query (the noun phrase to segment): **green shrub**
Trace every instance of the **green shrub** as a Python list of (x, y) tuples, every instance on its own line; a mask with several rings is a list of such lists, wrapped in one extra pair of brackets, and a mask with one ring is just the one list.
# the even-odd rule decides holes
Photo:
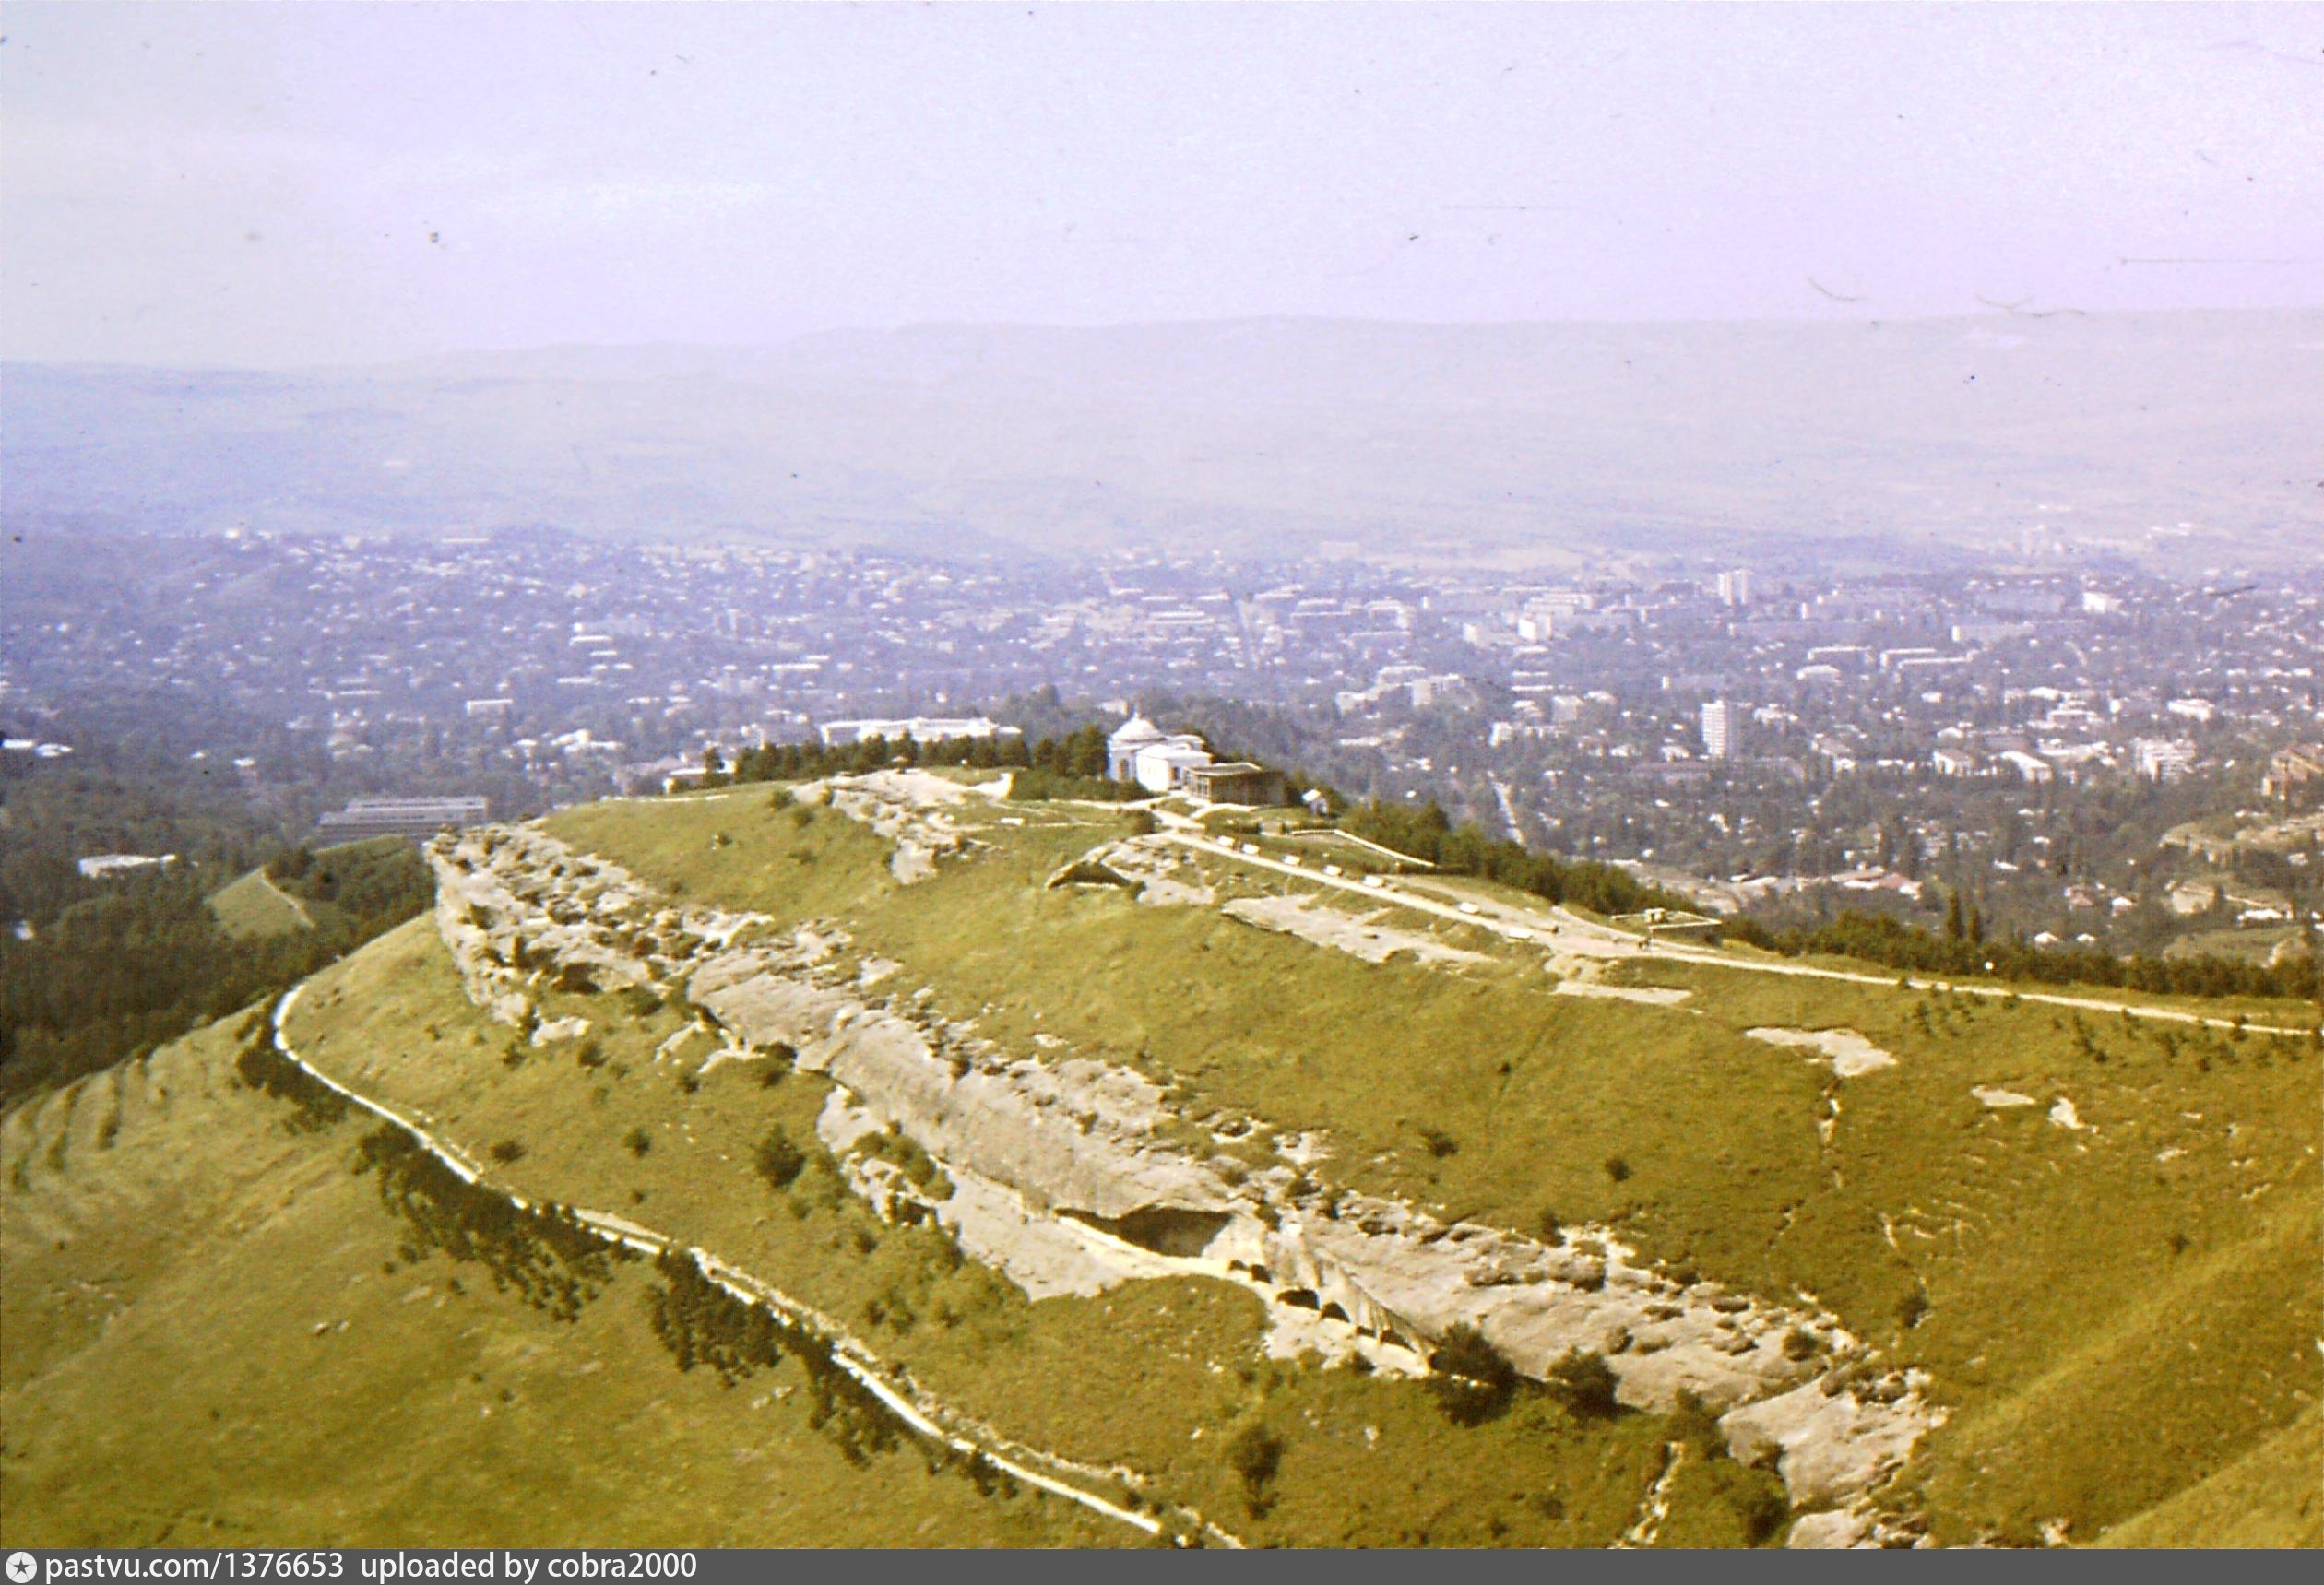
[(1510, 1359), (1476, 1327), (1458, 1322), (1443, 1335), (1429, 1361), (1433, 1373), (1429, 1385), (1446, 1416), (1460, 1425), (1476, 1425), (1505, 1413), (1519, 1386), (1519, 1375)]
[(1227, 1440), (1225, 1451), (1227, 1461), (1242, 1484), (1247, 1504), (1255, 1515), (1263, 1511), (1268, 1504), (1268, 1491), (1279, 1471), (1285, 1446), (1281, 1438), (1262, 1422), (1246, 1425)]
[(806, 1165), (806, 1156), (788, 1137), (780, 1128), (775, 1128), (760, 1141), (755, 1151), (754, 1165), (759, 1175), (773, 1188), (778, 1190), (786, 1189), (799, 1178)]
[(1724, 1436), (1716, 1414), (1701, 1396), (1690, 1389), (1682, 1388), (1678, 1390), (1669, 1419), (1670, 1439), (1687, 1444), (1697, 1455), (1711, 1458), (1725, 1457), (1726, 1452)]
[(1736, 1493), (1733, 1499), (1749, 1543), (1754, 1546), (1764, 1545), (1775, 1537), (1791, 1517), (1790, 1505), (1773, 1479), (1751, 1484)]
[(1609, 1419), (1619, 1412), (1617, 1376), (1601, 1353), (1573, 1349), (1551, 1365), (1547, 1378), (1551, 1390), (1571, 1413), (1583, 1419)]

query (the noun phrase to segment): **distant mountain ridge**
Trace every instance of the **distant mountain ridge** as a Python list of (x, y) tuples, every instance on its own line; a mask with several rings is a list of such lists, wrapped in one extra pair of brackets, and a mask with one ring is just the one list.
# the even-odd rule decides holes
[(2194, 526), (2164, 548), (2263, 560), (2324, 555), (2316, 435), (2324, 433), (2324, 312), (2272, 312), (1915, 320), (1891, 324), (1416, 325), (1276, 319), (1096, 327), (948, 326), (808, 335), (775, 348), (551, 348), (279, 373), (7, 365), (0, 393), (12, 519), (174, 527), (223, 524), (409, 531), (550, 521), (584, 532), (661, 538), (741, 532), (810, 540), (1069, 551), (1138, 542), (1296, 552), (1327, 542), (1428, 552), (1572, 553), (1607, 545), (1733, 548), (1746, 536), (1943, 547), (1990, 538), (2036, 522), (2137, 551), (2152, 526)]

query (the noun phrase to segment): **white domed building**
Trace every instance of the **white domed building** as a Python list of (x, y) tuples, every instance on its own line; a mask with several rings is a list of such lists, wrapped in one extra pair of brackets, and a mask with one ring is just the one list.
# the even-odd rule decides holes
[(1108, 778), (1119, 781), (1132, 780), (1134, 774), (1134, 757), (1138, 750), (1163, 740), (1165, 736), (1154, 724), (1140, 714), (1134, 713), (1108, 738)]
[(1166, 734), (1142, 715), (1134, 714), (1108, 739), (1108, 777), (1119, 781), (1133, 781), (1156, 793), (1167, 792), (1178, 786), (1188, 770), (1209, 765), (1214, 758), (1200, 738), (1191, 734)]

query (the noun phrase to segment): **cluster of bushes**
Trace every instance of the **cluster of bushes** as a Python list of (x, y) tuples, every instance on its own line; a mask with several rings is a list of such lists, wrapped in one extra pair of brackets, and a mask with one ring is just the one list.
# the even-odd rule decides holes
[(1506, 1411), (1518, 1390), (1522, 1380), (1512, 1361), (1477, 1329), (1466, 1323), (1458, 1323), (1448, 1330), (1429, 1359), (1432, 1374), (1428, 1383), (1446, 1416), (1458, 1425), (1474, 1426), (1495, 1418)]
[(516, 1292), (525, 1302), (556, 1319), (572, 1321), (612, 1278), (614, 1264), (635, 1257), (625, 1246), (608, 1243), (586, 1228), (563, 1207), (552, 1204), (520, 1209), (494, 1190), (467, 1182), (401, 1128), (384, 1124), (361, 1141), (355, 1171), (376, 1173), (382, 1202), (407, 1224), (409, 1236), (399, 1253), (409, 1263), (431, 1252), (486, 1267), (497, 1290)]
[(708, 784), (803, 780), (836, 775), (860, 774), (898, 764), (1042, 771), (1068, 781), (1103, 781), (1107, 768), (1107, 743), (1104, 729), (1093, 725), (1029, 744), (1022, 736), (943, 739), (923, 743), (908, 735), (890, 739), (877, 734), (843, 746), (817, 742), (767, 743), (738, 751), (729, 765), (715, 749), (705, 756)]
[(666, 1251), (655, 1263), (663, 1283), (646, 1296), (651, 1328), (682, 1372), (706, 1365), (729, 1387), (759, 1369), (775, 1367), (787, 1356), (800, 1364), (811, 1395), (809, 1425), (828, 1434), (850, 1463), (864, 1464), (870, 1453), (892, 1451), (900, 1441), (896, 1417), (863, 1383), (838, 1365), (830, 1340), (800, 1324), (781, 1321), (767, 1306), (744, 1300), (709, 1279), (692, 1256)]
[[(1462, 1425), (1481, 1425), (1504, 1413), (1526, 1385), (1511, 1359), (1479, 1330), (1466, 1323), (1457, 1323), (1446, 1331), (1429, 1357), (1431, 1374), (1429, 1384), (1446, 1417)], [(1610, 1419), (1620, 1412), (1617, 1395), (1618, 1378), (1602, 1354), (1575, 1349), (1551, 1364), (1542, 1387), (1579, 1420)]]
[(1846, 955), (1909, 972), (1962, 976), (1986, 976), (2040, 983), (2104, 986), (2147, 993), (2202, 997), (2264, 997), (2324, 1001), (2324, 979), (2315, 960), (2303, 956), (2271, 964), (2214, 956), (2175, 958), (2117, 956), (2099, 947), (2040, 948), (2018, 941), (1977, 940), (1967, 931), (1940, 933), (1904, 923), (1891, 917), (1851, 911), (1812, 929), (1773, 930), (1747, 917), (1722, 924), (1721, 937), (1790, 956)]
[(861, 1137), (853, 1147), (855, 1153), (888, 1162), (897, 1167), (907, 1181), (929, 1199), (938, 1201), (949, 1199), (954, 1187), (935, 1159), (913, 1141), (892, 1125), (885, 1130)]
[(326, 1085), (276, 1048), (267, 1015), (263, 1011), (252, 1013), (241, 1029), (243, 1044), (236, 1060), (236, 1073), (243, 1085), (288, 1103), (293, 1109), (285, 1125), (294, 1132), (312, 1132), (329, 1128), (345, 1118), (350, 1104), (345, 1096)]
[(1732, 1460), (1716, 1413), (1695, 1391), (1680, 1388), (1668, 1424), (1672, 1437), (1711, 1469), (1713, 1489), (1735, 1515), (1746, 1544), (1757, 1547), (1775, 1541), (1792, 1516), (1784, 1484), (1772, 1467), (1748, 1467)]
[(1398, 805), (1371, 800), (1346, 810), (1338, 822), (1346, 832), (1430, 864), (1441, 872), (1483, 878), (1518, 888), (1553, 903), (1571, 904), (1609, 916), (1654, 907), (1686, 909), (1690, 900), (1641, 881), (1618, 868), (1593, 861), (1562, 859), (1532, 851), (1519, 841), (1489, 838), (1475, 822), (1454, 826), (1439, 804)]
[(392, 837), (315, 851), (301, 845), (267, 863), (264, 872), (281, 891), (304, 904), (319, 927), (328, 928), (328, 911), (359, 919), (411, 917), (433, 903), (433, 881), (425, 860), (412, 845), (399, 838)]

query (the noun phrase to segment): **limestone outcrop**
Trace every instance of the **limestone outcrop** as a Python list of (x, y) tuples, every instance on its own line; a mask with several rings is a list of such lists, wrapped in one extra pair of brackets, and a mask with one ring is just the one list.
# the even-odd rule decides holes
[(867, 825), (894, 846), (889, 869), (901, 883), (911, 884), (934, 875), (938, 860), (963, 853), (972, 844), (947, 810), (969, 800), (1005, 793), (1009, 779), (971, 786), (922, 771), (893, 768), (855, 775), (834, 776), (803, 784), (793, 795), (801, 803), (824, 803)]
[(1387, 908), (1376, 909), (1362, 917), (1345, 914), (1306, 895), (1276, 895), (1234, 899), (1222, 906), (1221, 913), (1245, 923), (1346, 952), (1370, 963), (1383, 964), (1401, 952), (1426, 965), (1451, 967), (1490, 961), (1483, 953), (1450, 946), (1424, 933), (1386, 923)]
[[(1422, 1374), (1435, 1340), (1457, 1323), (1476, 1327), (1524, 1374), (1539, 1378), (1573, 1350), (1605, 1357), (1625, 1404), (1667, 1411), (1686, 1390), (1717, 1411), (1737, 1456), (1775, 1465), (1800, 1507), (1839, 1509), (1862, 1501), (1938, 1420), (1920, 1378), (1878, 1368), (1869, 1350), (1827, 1313), (1753, 1298), (1658, 1271), (1607, 1228), (1572, 1228), (1555, 1244), (1471, 1223), (1443, 1224), (1417, 1207), (1322, 1182), (1317, 1152), (1254, 1168), (1173, 1109), (1164, 1089), (1133, 1069), (1062, 1054), (1053, 1040), (1037, 1055), (1010, 1052), (905, 989), (899, 965), (866, 964), (835, 924), (775, 932), (758, 916), (669, 907), (626, 872), (535, 831), (494, 829), (439, 842), (432, 851), (440, 883), (437, 922), (472, 998), (501, 1018), (538, 986), (579, 972), (607, 989), (637, 983), (684, 996), (741, 1054), (781, 1047), (841, 1087), (818, 1128), (858, 1189), (886, 1214), (904, 1203), (944, 1224), (963, 1248), (1036, 1295), (1094, 1293), (1140, 1276), (1194, 1275), (1238, 1283), (1263, 1295), (1279, 1320), (1270, 1347)], [(852, 1151), (869, 1134), (893, 1130), (941, 1167), (941, 1194)], [(1809, 1530), (1845, 1542), (1871, 1533), (1879, 1516)]]

